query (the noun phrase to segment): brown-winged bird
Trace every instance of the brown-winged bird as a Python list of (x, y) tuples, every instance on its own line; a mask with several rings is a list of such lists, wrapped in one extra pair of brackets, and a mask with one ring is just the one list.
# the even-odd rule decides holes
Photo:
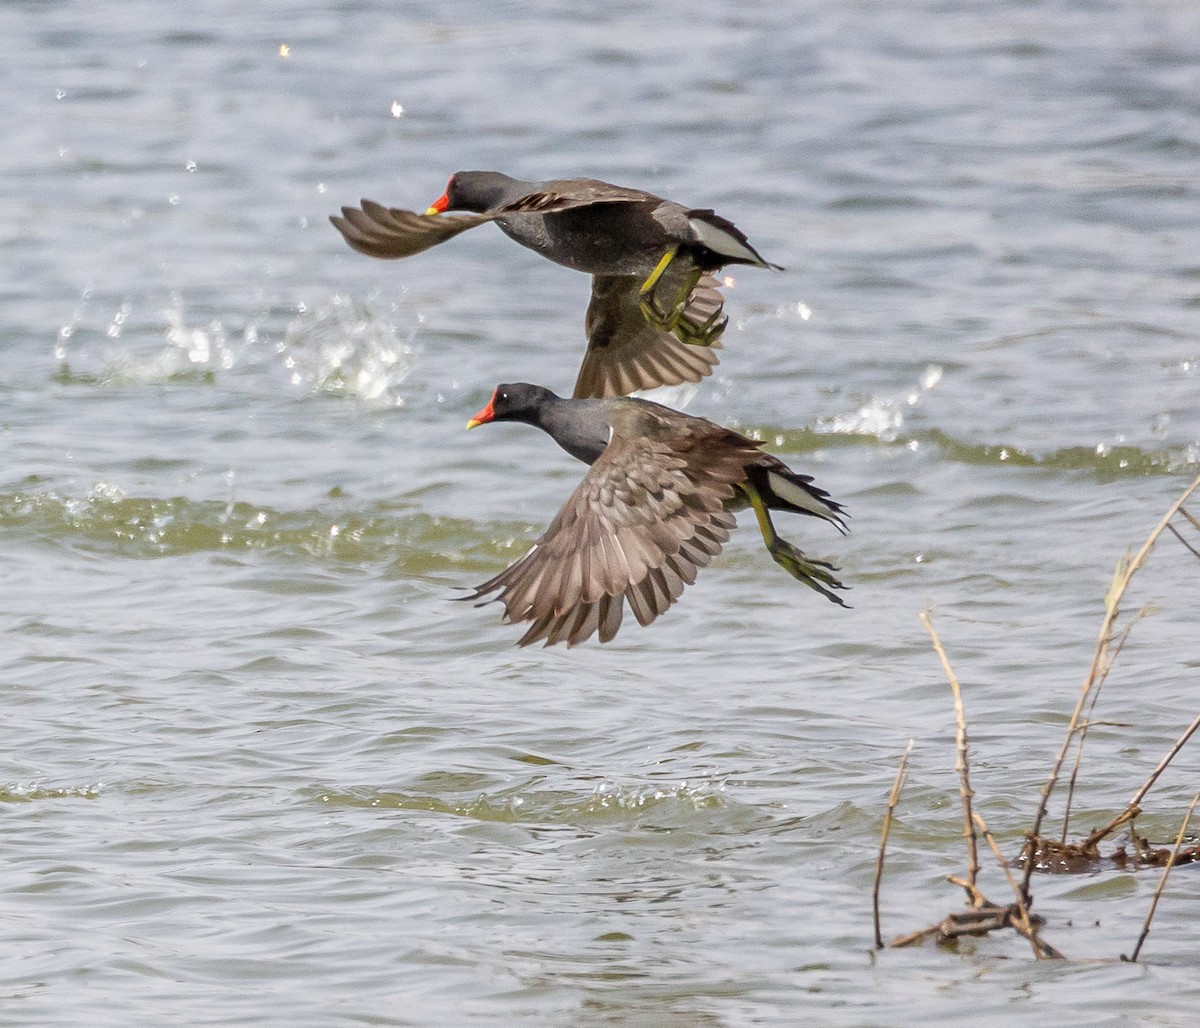
[(611, 641), (620, 626), (625, 602), (644, 627), (665, 611), (721, 549), (735, 526), (734, 511), (752, 507), (769, 553), (789, 574), (835, 603), (846, 606), (834, 590), (844, 589), (831, 563), (808, 556), (777, 535), (769, 511), (787, 511), (821, 518), (844, 532), (843, 508), (807, 476), (794, 473), (781, 460), (760, 450), (760, 444), (715, 423), (636, 398), (565, 399), (540, 386), (518, 383), (498, 385), (489, 403), (468, 422), (468, 429), (492, 421), (521, 421), (544, 430), (568, 453), (592, 466), (543, 534), (525, 555), (463, 599), (478, 599), (492, 594), (505, 605), (505, 621), (532, 623), (518, 644), (567, 642), (569, 647), (599, 632), (600, 642)]

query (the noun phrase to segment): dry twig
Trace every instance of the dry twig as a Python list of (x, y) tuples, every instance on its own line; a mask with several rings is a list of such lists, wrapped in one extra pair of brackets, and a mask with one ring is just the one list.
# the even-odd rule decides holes
[(1130, 800), (1124, 811), (1102, 828), (1091, 833), (1082, 845), (1087, 846), (1094, 846), (1122, 825), (1134, 819), (1141, 811), (1140, 803), (1168, 765), (1200, 726), (1200, 715), (1198, 715), (1171, 748), (1148, 778)]
[(1116, 641), (1103, 673), (1092, 690), (1085, 719), (1077, 726), (1078, 740), (1076, 747), (1075, 758), (1068, 784), (1060, 840), (1061, 844), (1066, 844), (1073, 801), (1085, 743), (1089, 729), (1094, 722), (1093, 713), (1102, 688), (1107, 679), (1109, 670), (1119, 655), (1134, 626), (1148, 611), (1143, 608), (1129, 624), (1125, 625)]
[(980, 831), (984, 836), (1002, 869), (1015, 897), (1015, 906), (1018, 917), (1012, 922), (1012, 926), (1030, 942), (1036, 959), (1050, 958), (1062, 959), (1064, 955), (1040, 938), (1037, 933), (1037, 922), (1030, 915), (1026, 898), (1012, 874), (1008, 863), (1003, 856), (985, 821), (979, 814), (975, 813), (974, 818)]
[(877, 949), (882, 949), (884, 945), (881, 934), (880, 911), (880, 892), (886, 847), (892, 821), (901, 791), (906, 781), (908, 761), (914, 746), (914, 740), (910, 739), (899, 764), (896, 777), (890, 794), (882, 828), (880, 845), (876, 862), (873, 889), (873, 901), (875, 944)]
[[(1169, 525), (1168, 528), (1176, 537), (1186, 549), (1188, 549), (1195, 557), (1200, 558), (1200, 551), (1193, 547), (1173, 525)], [(1186, 511), (1182, 511), (1189, 520), (1194, 521)]]
[[(1106, 613), (1101, 625), (1088, 674), (1083, 683), (1068, 725), (1066, 736), (1057, 754), (1049, 776), (1042, 789), (1037, 810), (1025, 849), (1025, 865), (1022, 883), (1022, 892), (1027, 895), (1030, 881), (1035, 865), (1035, 853), (1051, 795), (1058, 781), (1062, 766), (1071, 743), (1079, 729), (1083, 711), (1096, 682), (1106, 675), (1115, 655), (1111, 650), (1113, 624), (1119, 614), (1120, 602), (1133, 576), (1144, 564), (1156, 541), (1185, 502), (1200, 485), (1200, 475), (1189, 486), (1168, 510), (1132, 559), (1119, 562), (1111, 588), (1105, 598)], [(1189, 521), (1195, 520), (1184, 512)]]
[(1136, 962), (1143, 944), (1148, 935), (1153, 917), (1170, 872), (1175, 863), (1192, 814), (1200, 800), (1200, 791), (1193, 799), (1181, 825), (1171, 856), (1166, 865), (1155, 892), (1140, 935), (1131, 955), (1126, 958), (1122, 953), (1122, 959), (1131, 962)]
[(975, 823), (972, 815), (972, 802), (974, 794), (970, 786), (969, 773), (969, 741), (960, 686), (926, 610), (919, 617), (929, 633), (935, 650), (938, 655), (950, 685), (954, 701), (956, 721), (956, 767), (960, 780), (960, 792), (963, 806), (964, 834), (967, 843), (968, 857), (967, 879), (953, 877), (949, 880), (967, 890), (972, 907), (981, 907), (987, 902), (976, 886), (979, 870), (978, 851)]

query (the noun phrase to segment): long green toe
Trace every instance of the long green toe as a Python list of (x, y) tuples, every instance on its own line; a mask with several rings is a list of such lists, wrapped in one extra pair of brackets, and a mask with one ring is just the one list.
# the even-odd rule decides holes
[(833, 590), (842, 590), (847, 587), (833, 574), (839, 569), (834, 565), (819, 559), (810, 557), (782, 538), (776, 537), (768, 548), (773, 559), (791, 575), (796, 579), (833, 602), (844, 607), (848, 606)]

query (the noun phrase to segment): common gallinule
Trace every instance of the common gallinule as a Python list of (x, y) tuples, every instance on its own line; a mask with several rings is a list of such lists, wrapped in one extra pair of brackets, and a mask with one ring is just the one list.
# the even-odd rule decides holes
[[(330, 218), (352, 248), (371, 256), (396, 259), (418, 253), (480, 224), (493, 221), (511, 238), (556, 262), (594, 276), (587, 318), (588, 353), (575, 387), (575, 397), (618, 395), (659, 385), (700, 381), (717, 362), (716, 355), (686, 350), (678, 342), (712, 348), (724, 329), (723, 298), (711, 273), (729, 263), (779, 268), (762, 258), (738, 228), (709, 209), (692, 209), (641, 190), (621, 187), (593, 179), (565, 179), (540, 183), (518, 180), (498, 172), (466, 171), (452, 175), (443, 194), (422, 214), (363, 200), (360, 208), (348, 207)], [(471, 212), (456, 218), (438, 217), (445, 211)]]
[(752, 507), (771, 557), (794, 577), (839, 605), (846, 606), (834, 590), (844, 589), (831, 563), (809, 557), (777, 535), (768, 511), (788, 511), (822, 518), (844, 532), (843, 508), (805, 475), (798, 475), (754, 441), (710, 421), (636, 398), (563, 399), (544, 387), (519, 383), (498, 385), (489, 403), (468, 422), (468, 429), (490, 421), (521, 421), (542, 429), (571, 455), (592, 466), (545, 532), (523, 557), (463, 598), (478, 599), (493, 593), (505, 604), (505, 622), (532, 622), (519, 643), (577, 644), (598, 631), (601, 643), (611, 640), (620, 628), (625, 600), (643, 627), (665, 611), (721, 549), (736, 523), (732, 512)]

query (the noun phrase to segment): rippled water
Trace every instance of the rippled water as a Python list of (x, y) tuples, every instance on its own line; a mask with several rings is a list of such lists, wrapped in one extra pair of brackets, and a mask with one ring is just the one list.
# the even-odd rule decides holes
[[(882, 892), (885, 936), (920, 928), (962, 902), (943, 876), (963, 870), (950, 695), (917, 614), (928, 605), (967, 694), (979, 806), (1008, 852), (1019, 846), (1091, 652), (1112, 570), (1200, 469), (1200, 196), (1199, 13), (1183, 3), (661, 4), (299, 2), (266, 5), (28, 0), (0, 7), (6, 114), (0, 392), (3, 723), (0, 1024), (958, 1024), (966, 1017), (1049, 1023), (1191, 1023), (1200, 994), (1194, 978), (1195, 871), (1175, 872), (1138, 966), (1116, 961), (1136, 940), (1158, 873), (1107, 871), (1034, 880), (1047, 937), (1073, 960), (1037, 965), (1017, 938), (872, 954), (870, 893), (881, 816), (900, 752), (917, 741)], [(842, 563), (853, 610), (824, 603), (774, 568), (749, 523), (667, 617), (606, 647), (521, 651), (496, 611), (450, 601), (524, 552), (582, 472), (542, 434), (516, 425), (461, 431), (497, 380), (531, 379), (567, 391), (579, 362), (586, 281), (483, 229), (404, 263), (373, 262), (348, 251), (325, 217), (362, 196), (413, 208), (430, 202), (452, 170), (473, 166), (537, 177), (587, 173), (719, 209), (787, 273), (737, 272), (722, 365), (688, 409), (756, 434), (849, 507), (850, 537), (791, 522), (785, 535)], [(1127, 602), (1155, 607), (1132, 633), (1098, 706), (1073, 824), (1082, 832), (1117, 813), (1197, 710), (1196, 559), (1166, 539)], [(1149, 799), (1141, 829), (1168, 842), (1195, 788), (1198, 761), (1186, 748)], [(989, 859), (984, 891), (1003, 901), (1007, 886)]]

